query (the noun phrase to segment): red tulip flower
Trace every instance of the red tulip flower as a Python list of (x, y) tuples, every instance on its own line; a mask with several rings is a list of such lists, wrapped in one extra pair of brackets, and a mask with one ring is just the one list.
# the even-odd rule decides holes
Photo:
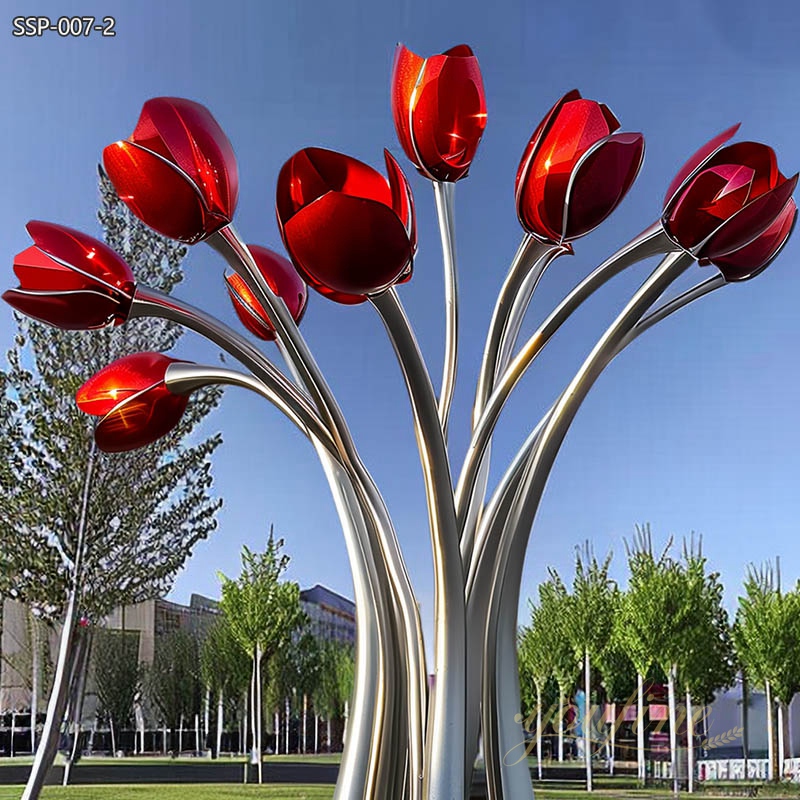
[(206, 238), (232, 221), (238, 198), (238, 174), (235, 156), (226, 135), (209, 111), (202, 105), (186, 99), (161, 97), (146, 101), (131, 138), (105, 147), (103, 158), (105, 169), (120, 197), (138, 218), (162, 235), (191, 244)]
[(73, 330), (86, 330), (121, 324), (127, 317), (135, 290), (134, 276), (126, 262), (114, 251), (103, 243), (78, 231), (51, 223), (31, 220), (26, 227), (35, 244), (15, 256), (14, 271), (20, 283), (19, 288), (6, 291), (2, 298), (19, 312), (56, 327)]
[(470, 47), (461, 45), (426, 59), (413, 53), (400, 43), (396, 50), (391, 83), (392, 109), (398, 138), (407, 156), (423, 176), (436, 181), (453, 182), (466, 177), (485, 128), (487, 115), (484, 90), (479, 64)]
[(586, 234), (598, 226), (613, 212), (633, 184), (641, 165), (644, 152), (644, 139), (641, 133), (617, 133), (620, 123), (604, 104), (582, 98), (578, 90), (573, 90), (560, 99), (541, 122), (531, 138), (518, 168), (515, 191), (518, 218), (526, 231), (541, 240), (555, 244), (563, 244)]
[(743, 142), (723, 146), (738, 130), (736, 126), (714, 138), (690, 158), (672, 182), (666, 195), (662, 222), (666, 233), (681, 247), (703, 262), (716, 262), (739, 252), (773, 226), (783, 214), (797, 183), (797, 175), (788, 179), (778, 170), (775, 152), (763, 143)]
[(794, 200), (790, 198), (778, 216), (769, 228), (753, 241), (731, 254), (715, 258), (708, 263), (713, 263), (720, 271), (727, 282), (737, 282), (752, 278), (764, 271), (774, 260), (787, 242), (796, 221), (797, 208)]
[[(273, 292), (283, 300), (296, 323), (300, 322), (305, 311), (307, 300), (307, 287), (291, 263), (280, 255), (264, 247), (247, 245), (263, 277)], [(243, 325), (254, 335), (260, 339), (270, 341), (275, 339), (275, 329), (263, 308), (241, 276), (232, 272), (225, 277), (229, 293), (236, 313)]]
[(83, 384), (76, 394), (77, 406), (86, 413), (103, 417), (95, 429), (95, 440), (99, 448), (106, 452), (122, 452), (140, 448), (165, 436), (179, 423), (188, 403), (188, 395), (174, 395), (165, 384), (166, 369), (177, 360), (156, 352), (143, 352), (121, 358), (108, 365)]
[(416, 249), (416, 228), (413, 199), (407, 179), (393, 157), (384, 150), (389, 181), (375, 170), (360, 161), (333, 151), (317, 148), (306, 148), (293, 155), (282, 167), (278, 180), (276, 206), (278, 221), (285, 246), (295, 267), (308, 285), (337, 302), (348, 304), (363, 302), (368, 295), (377, 293), (411, 278), (413, 256)]

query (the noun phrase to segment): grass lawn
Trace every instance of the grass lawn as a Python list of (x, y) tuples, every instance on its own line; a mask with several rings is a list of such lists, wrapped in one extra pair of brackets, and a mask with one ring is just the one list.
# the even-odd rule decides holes
[[(41, 796), (44, 800), (151, 800), (156, 797), (160, 800), (229, 800), (254, 799), (265, 800), (330, 800), (333, 796), (333, 786), (273, 785), (196, 784), (186, 785), (165, 785), (151, 784), (134, 786), (99, 785), (94, 786), (46, 787)], [(18, 800), (23, 787), (0, 786), (0, 800)]]
[[(185, 785), (150, 784), (129, 786), (93, 786), (45, 787), (42, 796), (43, 800), (151, 800), (156, 797), (160, 800), (332, 800), (334, 786), (272, 785), (197, 784)], [(599, 788), (592, 794), (573, 788), (537, 788), (535, 792), (536, 800), (623, 800), (674, 800), (675, 795), (663, 789), (645, 789)], [(774, 798), (798, 798), (796, 787), (776, 787), (760, 791), (759, 796)], [(0, 786), (0, 800), (19, 800), (22, 786)], [(731, 795), (716, 794), (709, 786), (692, 796), (682, 792), (680, 797), (687, 800), (691, 797), (706, 798), (717, 798)]]
[[(202, 763), (203, 764), (227, 764), (236, 763), (243, 764), (247, 759), (243, 756), (224, 756), (219, 759), (185, 756), (176, 759), (162, 756), (132, 756), (120, 758), (113, 758), (109, 756), (99, 756), (95, 757), (83, 757), (78, 764), (128, 765), (132, 763), (152, 765), (165, 765)], [(337, 764), (341, 762), (341, 753), (322, 753), (314, 754), (264, 755), (263, 764), (278, 763)], [(33, 757), (24, 756), (12, 758), (0, 758), (0, 769), (4, 766), (20, 766), (33, 764)], [(63, 765), (64, 761), (63, 757), (60, 753), (55, 760), (56, 765)]]

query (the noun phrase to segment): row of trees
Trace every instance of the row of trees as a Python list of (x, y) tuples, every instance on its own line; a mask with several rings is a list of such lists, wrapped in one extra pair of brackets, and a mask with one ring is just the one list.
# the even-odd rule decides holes
[[(584, 698), (582, 728), (587, 788), (592, 789), (592, 687), (610, 706), (612, 724), (609, 737), (610, 765), (613, 772), (615, 736), (620, 721), (616, 710), (636, 694), (637, 760), (640, 780), (645, 780), (644, 687), (649, 682), (667, 683), (671, 772), (677, 789), (677, 703), (683, 698), (687, 742), (695, 743), (695, 726), (717, 691), (731, 685), (739, 669), (750, 684), (767, 692), (770, 770), (773, 777), (785, 751), (781, 716), (800, 684), (800, 588), (786, 594), (771, 570), (751, 568), (733, 625), (723, 605), (723, 586), (718, 573), (710, 572), (699, 540), (685, 540), (679, 557), (673, 556), (671, 539), (660, 553), (655, 552), (649, 527), (644, 525), (627, 545), (628, 586), (623, 590), (609, 576), (611, 556), (599, 561), (587, 545), (577, 551), (571, 591), (555, 569), (539, 588), (538, 603), (531, 603), (531, 619), (519, 635), (519, 659), (523, 707), (537, 709), (537, 748), (541, 755), (542, 705), (549, 685), (554, 683), (559, 705), (559, 759), (563, 759), (564, 701), (571, 695), (582, 669)], [(774, 700), (778, 703), (779, 735), (777, 754), (773, 746), (774, 730), (772, 710)], [(694, 747), (689, 745), (689, 789), (693, 789)]]
[(289, 729), (293, 716), (301, 716), (300, 751), (307, 752), (309, 700), (315, 716), (314, 750), (318, 749), (320, 716), (328, 722), (327, 740), (330, 748), (332, 720), (345, 718), (353, 680), (353, 655), (349, 646), (315, 637), (300, 606), (298, 584), (281, 579), (289, 560), (271, 532), (265, 553), (255, 553), (243, 547), (242, 572), (236, 580), (222, 576), (221, 614), (201, 636), (182, 628), (158, 639), (152, 666), (143, 671), (138, 664), (138, 638), (119, 631), (101, 631), (95, 664), (98, 700), (112, 732), (112, 749), (116, 750), (114, 731), (131, 723), (138, 694), (142, 694), (165, 728), (173, 731), (172, 751), (181, 752), (182, 741), (175, 742), (187, 721), (204, 716), (204, 730), (211, 731), (210, 708), (216, 706), (215, 737), (204, 744), (216, 753), (220, 752), (224, 726), (240, 728), (242, 744), (250, 739), (252, 760), (257, 766), (261, 781), (261, 754), (264, 750), (263, 733), (265, 719), (272, 722), (275, 750), (289, 751)]
[[(215, 756), (223, 751), (223, 731), (231, 732), (230, 742), (244, 748), (251, 731), (248, 707), (252, 663), (233, 637), (227, 619), (221, 615), (202, 639), (187, 629), (179, 629), (159, 637), (152, 666), (140, 665), (138, 632), (102, 629), (95, 634), (93, 649), (93, 671), (99, 715), (109, 728), (112, 752), (124, 749), (119, 732), (135, 730), (140, 740), (133, 746), (142, 753), (146, 749), (143, 741), (146, 723), (164, 730), (163, 747), (178, 756), (184, 749), (209, 749)], [(289, 730), (293, 720), (299, 720), (298, 752), (320, 751), (320, 720), (326, 721), (328, 749), (332, 742), (331, 722), (344, 719), (352, 684), (352, 653), (346, 645), (318, 639), (307, 631), (296, 637), (261, 669), (265, 679), (262, 713), (272, 725), (273, 750), (289, 752)], [(309, 708), (314, 714), (313, 743), (309, 741)], [(189, 731), (195, 731), (195, 737), (188, 739)]]

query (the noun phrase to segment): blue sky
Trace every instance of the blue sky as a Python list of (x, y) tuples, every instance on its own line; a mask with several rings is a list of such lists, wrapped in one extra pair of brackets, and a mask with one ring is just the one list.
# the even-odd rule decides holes
[[(470, 176), (457, 187), (457, 229), (461, 284), (462, 358), (451, 426), (453, 463), (463, 458), (474, 384), (494, 297), (521, 236), (512, 201), (517, 162), (534, 126), (557, 98), (572, 87), (611, 106), (625, 129), (643, 131), (647, 145), (643, 172), (624, 203), (601, 228), (576, 244), (576, 256), (556, 263), (543, 281), (525, 327), (528, 332), (581, 276), (658, 217), (663, 194), (675, 171), (707, 138), (741, 120), (740, 137), (772, 144), (785, 175), (800, 169), (800, 115), (796, 103), (800, 69), (800, 15), (793, 3), (678, 0), (669, 4), (560, 2), (332, 3), (290, 2), (37, 2), (37, 14), (116, 16), (116, 38), (12, 38), (11, 18), (31, 12), (30, 3), (5, 2), (0, 64), (5, 119), (0, 131), (5, 190), (0, 195), (0, 238), (11, 286), (11, 257), (29, 244), (23, 226), (31, 217), (63, 223), (98, 235), (95, 165), (105, 145), (130, 133), (148, 96), (182, 95), (207, 104), (228, 134), (240, 160), (241, 190), (237, 226), (248, 242), (279, 247), (273, 204), (277, 170), (296, 149), (313, 144), (340, 150), (380, 167), (384, 145), (406, 164), (392, 127), (388, 89), (394, 46), (399, 40), (424, 56), (465, 41), (480, 58), (487, 94), (488, 126)], [(793, 582), (800, 573), (798, 547), (800, 436), (797, 423), (800, 269), (798, 236), (771, 269), (752, 283), (726, 288), (645, 335), (609, 368), (586, 400), (558, 457), (529, 547), (523, 595), (532, 594), (550, 564), (570, 574), (574, 545), (589, 538), (599, 553), (614, 549), (616, 576), (623, 577), (624, 542), (637, 522), (650, 521), (658, 538), (701, 532), (712, 566), (722, 572), (732, 602), (748, 562), (781, 556), (784, 578)], [(177, 580), (172, 597), (217, 593), (216, 570), (237, 573), (240, 546), (262, 547), (271, 521), (292, 555), (290, 575), (304, 586), (319, 582), (350, 596), (351, 586), (342, 536), (314, 450), (272, 408), (240, 391), (230, 390), (206, 429), (225, 431), (215, 462), (216, 491), (226, 499), (218, 530), (195, 554)], [(346, 414), (364, 459), (385, 493), (430, 631), (432, 589), (427, 517), (410, 413), (399, 371), (381, 325), (370, 307), (340, 308), (314, 294), (302, 327)], [(650, 269), (642, 264), (607, 285), (565, 326), (517, 389), (495, 439), (494, 475), (512, 454)], [(440, 377), (443, 342), (441, 255), (430, 186), (409, 167), (419, 220), (420, 246), (413, 280), (400, 291), (435, 380)], [(223, 266), (216, 254), (202, 244), (190, 251), (180, 294), (232, 323), (235, 319), (221, 281)], [(180, 356), (215, 363), (217, 351), (186, 335)], [(10, 309), (0, 314), (0, 348), (8, 349), (14, 331)], [(695, 267), (688, 281), (710, 274)]]

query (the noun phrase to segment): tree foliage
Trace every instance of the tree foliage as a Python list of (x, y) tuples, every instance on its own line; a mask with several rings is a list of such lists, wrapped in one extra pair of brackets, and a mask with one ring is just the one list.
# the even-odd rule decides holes
[(139, 633), (135, 631), (124, 631), (105, 629), (98, 629), (93, 636), (92, 658), (96, 690), (101, 713), (107, 717), (110, 725), (117, 731), (123, 730), (131, 722), (136, 696), (141, 686), (142, 671), (139, 662)]
[(325, 719), (343, 718), (345, 704), (349, 699), (353, 690), (354, 664), (354, 653), (352, 647), (341, 642), (323, 639), (320, 643), (320, 668), (319, 679), (312, 693), (314, 707)]
[[(72, 577), (82, 498), (91, 457), (95, 459), (87, 520), (81, 594), (81, 611), (96, 621), (122, 603), (131, 604), (165, 593), (196, 543), (212, 532), (221, 501), (211, 498), (211, 455), (222, 440), (218, 434), (191, 446), (182, 443), (218, 402), (219, 391), (198, 392), (179, 426), (164, 440), (132, 453), (108, 455), (93, 452), (93, 419), (78, 411), (73, 396), (84, 380), (119, 356), (143, 350), (170, 350), (181, 336), (180, 328), (160, 320), (136, 319), (123, 326), (102, 331), (66, 332), (18, 317), (19, 332), (8, 356), (9, 367), (0, 384), (4, 392), (0, 413), (6, 435), (2, 446), (9, 450), (0, 461), (13, 465), (13, 473), (0, 471), (0, 483), (12, 485), (0, 514), (0, 564), (6, 592), (54, 620), (61, 617)], [(180, 264), (186, 248), (157, 235), (132, 216), (102, 173), (100, 177), (102, 208), (98, 215), (108, 244), (126, 259), (141, 282), (168, 292), (182, 279)]]
[(198, 639), (186, 629), (178, 629), (157, 637), (153, 662), (146, 673), (145, 684), (148, 695), (153, 705), (157, 708), (163, 723), (174, 731), (180, 726), (181, 720), (188, 720), (199, 710), (201, 693)]
[(263, 657), (268, 660), (272, 654), (289, 643), (292, 635), (306, 619), (299, 604), (299, 586), (293, 582), (280, 580), (289, 563), (289, 556), (281, 553), (283, 539), (276, 540), (271, 533), (264, 553), (254, 553), (244, 546), (242, 553), (242, 571), (238, 579), (231, 579), (221, 574), (222, 586), (221, 607), (230, 627), (231, 634), (245, 652), (252, 654), (258, 646)]
[(224, 614), (220, 614), (208, 630), (201, 646), (200, 655), (201, 676), (204, 685), (215, 696), (221, 695), (231, 698), (240, 698), (247, 689), (250, 673), (250, 657), (242, 648), (234, 636), (227, 618)]

